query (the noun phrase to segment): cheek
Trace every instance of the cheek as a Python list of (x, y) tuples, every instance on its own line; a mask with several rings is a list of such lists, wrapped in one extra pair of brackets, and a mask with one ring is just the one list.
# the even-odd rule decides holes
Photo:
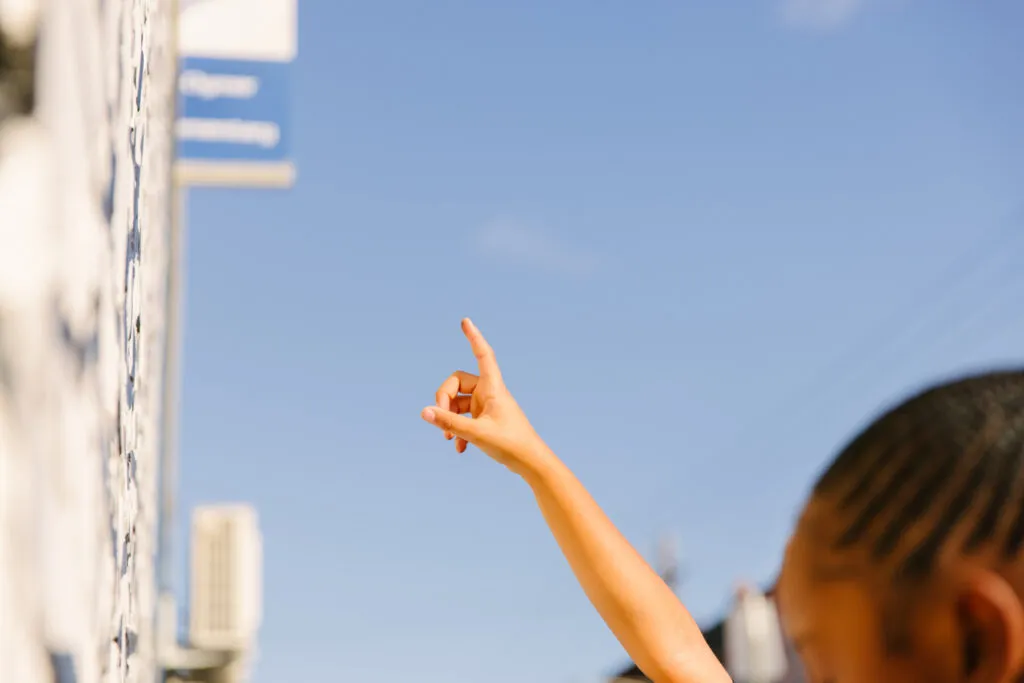
[[(877, 614), (857, 614), (852, 610), (847, 615), (847, 619), (837, 622), (829, 642), (829, 656), (835, 668), (826, 672), (834, 683), (956, 683), (960, 681), (959, 653), (955, 647), (951, 647), (952, 640), (948, 631), (942, 624), (934, 623), (924, 630), (915, 629), (908, 649), (900, 653), (887, 652), (882, 624), (878, 623)], [(818, 681), (828, 680), (819, 677)]]
[(865, 682), (873, 680), (882, 683), (954, 683), (957, 679), (951, 676), (950, 671), (926, 662), (922, 662), (916, 658), (892, 657), (882, 657), (875, 664), (874, 671), (865, 673), (865, 678), (859, 679)]
[(934, 613), (919, 619), (915, 630), (914, 647), (911, 657), (922, 681), (941, 683), (955, 683), (963, 680), (963, 653), (956, 625), (946, 614)]
[(882, 612), (872, 607), (870, 600), (862, 592), (837, 589), (818, 592), (797, 604), (784, 605), (782, 616), (789, 632), (812, 634), (801, 656), (809, 683), (958, 683), (957, 651), (950, 652), (949, 632), (936, 622), (925, 632), (915, 631), (909, 648), (904, 654), (896, 655), (887, 651)]
[(812, 651), (807, 652), (802, 660), (808, 683), (957, 683), (956, 677), (950, 675), (950, 671), (937, 664), (920, 661), (915, 658), (890, 657), (872, 648), (859, 648), (852, 642), (848, 641), (844, 644), (833, 645), (819, 657)]
[(910, 658), (892, 658), (880, 663), (877, 669), (877, 676), (875, 680), (879, 683), (957, 683), (961, 681), (955, 670), (945, 666), (939, 661), (915, 656)]
[(878, 638), (876, 633), (861, 633), (858, 637), (851, 633), (849, 639), (845, 645), (841, 643), (836, 644), (836, 655), (837, 669), (833, 678), (834, 683), (917, 683), (916, 678), (912, 676), (907, 662), (903, 662), (886, 657), (874, 641)]

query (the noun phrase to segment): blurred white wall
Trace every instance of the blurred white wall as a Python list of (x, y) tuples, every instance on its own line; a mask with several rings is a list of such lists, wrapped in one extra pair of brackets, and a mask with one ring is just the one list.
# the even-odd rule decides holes
[[(0, 0), (0, 30), (5, 30), (3, 49), (22, 58), (20, 70), (0, 72), (0, 663), (0, 679), (19, 683), (155, 681), (154, 638), (159, 403), (163, 372), (165, 291), (171, 202), (170, 177), (174, 61), (171, 0)], [(34, 102), (16, 96), (22, 80), (34, 85)], [(34, 67), (28, 56), (39, 37)]]

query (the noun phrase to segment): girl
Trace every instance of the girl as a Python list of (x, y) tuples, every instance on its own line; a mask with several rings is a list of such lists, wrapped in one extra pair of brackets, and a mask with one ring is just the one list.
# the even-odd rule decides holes
[[(786, 551), (776, 592), (784, 627), (795, 644), (811, 683), (1024, 683), (1024, 463), (1024, 372), (1001, 372), (977, 376), (932, 388), (891, 410), (866, 429), (827, 468), (804, 507)], [(535, 432), (504, 384), (494, 353), (477, 328), (467, 318), (461, 325), (479, 365), (479, 375), (456, 371), (439, 388), (434, 406), (423, 409), (422, 418), (441, 429), (460, 454), (471, 443), (523, 479), (532, 489), (545, 519), (591, 602), (642, 671), (656, 683), (727, 683), (729, 679), (685, 607), (611, 523), (585, 489)]]

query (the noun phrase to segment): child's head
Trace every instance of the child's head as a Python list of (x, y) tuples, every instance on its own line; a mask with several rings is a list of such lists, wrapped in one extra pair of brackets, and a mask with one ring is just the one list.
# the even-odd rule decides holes
[(1000, 372), (969, 378), (928, 390), (893, 409), (873, 423), (840, 454), (817, 483), (789, 544), (777, 590), (786, 630), (797, 643), (812, 683), (1018, 683), (1024, 676), (1024, 372)]

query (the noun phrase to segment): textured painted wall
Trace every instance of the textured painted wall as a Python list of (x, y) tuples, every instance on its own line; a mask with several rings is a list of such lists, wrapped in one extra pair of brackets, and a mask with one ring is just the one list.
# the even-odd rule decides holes
[(159, 420), (165, 332), (167, 258), (170, 233), (173, 78), (172, 0), (0, 0), (0, 309), (0, 680), (25, 683), (59, 680), (86, 683), (156, 680), (154, 639)]

